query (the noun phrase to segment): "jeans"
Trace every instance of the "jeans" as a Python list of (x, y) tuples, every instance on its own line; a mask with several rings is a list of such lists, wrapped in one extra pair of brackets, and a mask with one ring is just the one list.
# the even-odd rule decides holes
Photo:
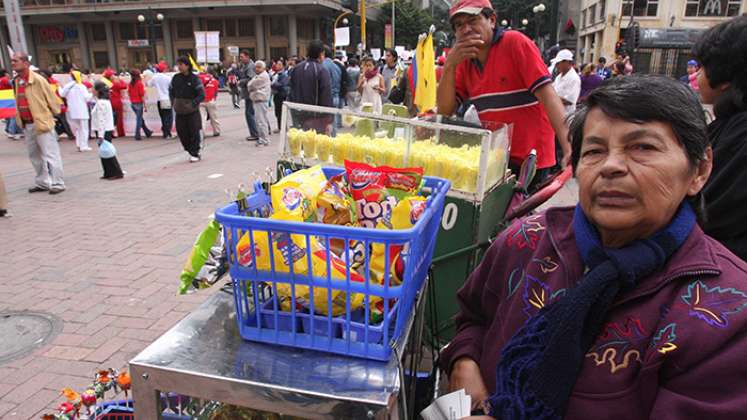
[(171, 130), (173, 126), (173, 112), (171, 108), (166, 109), (162, 109), (159, 101), (157, 105), (162, 126), (162, 133), (165, 138), (171, 136)]
[(247, 98), (245, 100), (245, 117), (250, 133), (251, 137), (259, 137), (259, 134), (257, 128), (254, 112), (254, 108), (251, 99)]
[(22, 130), (17, 126), (16, 118), (14, 117), (6, 119), (6, 133), (10, 135), (14, 135), (21, 134)]
[(143, 118), (144, 104), (142, 103), (132, 103), (131, 107), (136, 116), (135, 139), (141, 139), (141, 128), (145, 133), (147, 138), (152, 135), (152, 131), (146, 126)]

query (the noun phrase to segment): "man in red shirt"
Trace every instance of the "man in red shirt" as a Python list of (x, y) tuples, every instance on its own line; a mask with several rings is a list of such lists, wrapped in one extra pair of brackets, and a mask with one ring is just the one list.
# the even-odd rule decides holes
[(220, 135), (220, 124), (217, 113), (217, 100), (216, 102), (219, 86), (219, 81), (210, 73), (200, 73), (198, 77), (199, 77), (204, 87), (205, 93), (205, 98), (204, 102), (200, 103), (200, 107), (206, 111), (213, 130), (213, 136), (216, 137)]
[(563, 105), (552, 87), (551, 78), (536, 46), (523, 33), (516, 31), (506, 31), (496, 26), (496, 15), (489, 0), (457, 0), (449, 11), (450, 21), (456, 33), (456, 42), (447, 57), (438, 89), (438, 112), (444, 115), (452, 115), (460, 103), (469, 100), (475, 106), (484, 125), (489, 129), (501, 123), (513, 124), (510, 164), (512, 171), (516, 171), (533, 148), (537, 151), (538, 181), (556, 164), (554, 138), (558, 138), (563, 151), (562, 167), (568, 164), (571, 153)]
[(112, 84), (110, 87), (110, 100), (113, 110), (115, 123), (117, 130), (117, 137), (124, 137), (125, 133), (123, 119), (122, 91), (128, 90), (128, 85), (117, 77), (113, 69), (106, 69), (103, 74), (103, 77), (109, 80)]

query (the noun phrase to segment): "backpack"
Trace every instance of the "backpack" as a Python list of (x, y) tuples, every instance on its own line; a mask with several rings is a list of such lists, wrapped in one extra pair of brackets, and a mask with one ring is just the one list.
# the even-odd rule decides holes
[(336, 61), (333, 61), (336, 66), (341, 70), (340, 89), (340, 98), (344, 98), (346, 96), (348, 89), (348, 76), (346, 68), (343, 65)]

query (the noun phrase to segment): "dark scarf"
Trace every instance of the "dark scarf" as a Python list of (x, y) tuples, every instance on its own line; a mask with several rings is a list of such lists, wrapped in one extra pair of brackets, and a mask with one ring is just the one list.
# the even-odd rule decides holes
[(560, 419), (564, 416), (567, 404), (583, 364), (585, 355), (602, 328), (608, 311), (619, 291), (635, 287), (638, 282), (662, 268), (670, 256), (679, 249), (690, 234), (696, 222), (696, 216), (690, 204), (685, 200), (668, 226), (648, 238), (639, 240), (619, 249), (604, 248), (598, 233), (579, 205), (576, 209), (573, 222), (577, 247), (588, 270), (581, 280), (560, 299), (544, 308), (521, 328), (504, 347), (497, 368), (496, 392), (490, 399), (492, 416), (503, 420), (536, 419)]
[(378, 70), (379, 69), (375, 67), (371, 70), (367, 70), (364, 74), (366, 79), (369, 80), (377, 76), (379, 72)]

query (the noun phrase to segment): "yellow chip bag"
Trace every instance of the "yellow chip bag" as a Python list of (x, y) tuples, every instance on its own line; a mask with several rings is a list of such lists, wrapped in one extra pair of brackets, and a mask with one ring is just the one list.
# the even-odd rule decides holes
[(327, 180), (323, 172), (321, 164), (310, 168), (295, 172), (283, 178), (275, 184), (271, 186), (271, 199), (274, 212), (284, 220), (312, 222), (316, 220), (317, 196), (326, 184)]

